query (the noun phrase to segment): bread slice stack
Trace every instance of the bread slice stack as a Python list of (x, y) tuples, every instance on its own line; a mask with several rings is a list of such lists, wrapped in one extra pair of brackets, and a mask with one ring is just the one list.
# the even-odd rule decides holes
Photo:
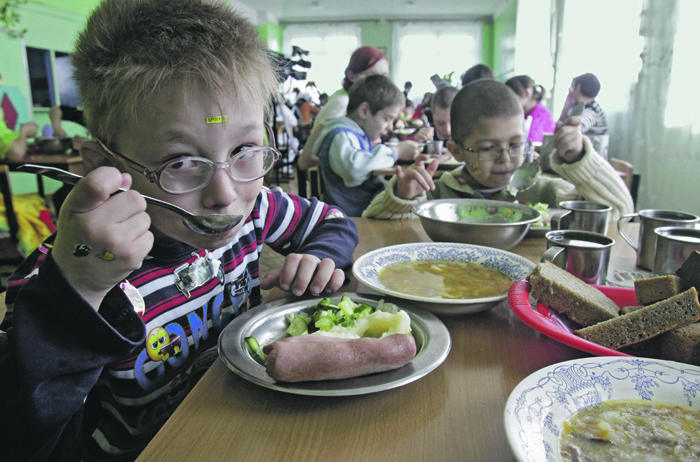
[[(659, 347), (664, 358), (700, 365), (700, 324), (693, 324), (700, 320), (700, 304), (698, 300), (698, 292), (692, 281), (688, 281), (676, 276), (663, 276), (635, 281), (635, 293), (639, 306), (620, 308), (601, 291), (589, 285), (552, 263), (544, 262), (539, 264), (528, 277), (530, 284), (530, 294), (539, 301), (556, 311), (565, 315), (580, 326), (574, 333), (592, 342), (614, 349), (620, 349), (653, 339)], [(697, 258), (698, 268), (696, 282), (700, 288), (700, 258)]]

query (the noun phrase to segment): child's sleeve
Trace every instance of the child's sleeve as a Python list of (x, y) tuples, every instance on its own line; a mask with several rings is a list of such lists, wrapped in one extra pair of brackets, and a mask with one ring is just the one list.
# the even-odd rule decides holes
[(17, 138), (18, 134), (9, 128), (4, 121), (0, 120), (0, 159), (4, 159), (14, 140)]
[(9, 460), (63, 460), (63, 456), (79, 451), (83, 434), (83, 410), (86, 398), (105, 365), (124, 357), (145, 340), (145, 326), (123, 294), (110, 293), (98, 313), (75, 292), (49, 255), (43, 260), (36, 273), (22, 282), (21, 289), (10, 284), (7, 295), (8, 310), (11, 319), (3, 324), (6, 334), (4, 339), (0, 339), (0, 427), (3, 431), (2, 455)]
[(372, 176), (374, 170), (390, 168), (395, 164), (398, 155), (396, 149), (382, 144), (375, 145), (371, 151), (362, 148), (362, 143), (355, 134), (347, 131), (342, 131), (333, 138), (328, 156), (330, 165), (334, 172), (342, 178), (346, 187), (357, 187)]
[(352, 265), (352, 254), (359, 241), (355, 222), (346, 216), (343, 211), (318, 200), (315, 196), (309, 200), (296, 195), (287, 194), (279, 190), (274, 190), (262, 195), (261, 214), (264, 210), (266, 235), (264, 237), (266, 243), (277, 252), (285, 256), (291, 253), (298, 253), (314, 255), (320, 259), (330, 258), (338, 268), (349, 270)]
[(361, 216), (365, 218), (386, 219), (402, 219), (411, 217), (411, 210), (414, 205), (427, 201), (427, 196), (425, 192), (415, 198), (410, 200), (403, 199), (395, 195), (394, 190), (397, 178), (394, 174), (390, 180), (385, 189), (375, 196), (370, 204), (365, 210)]
[(629, 190), (620, 176), (609, 163), (598, 154), (593, 147), (588, 137), (583, 136), (584, 154), (580, 161), (570, 164), (565, 163), (557, 156), (553, 155), (551, 159), (552, 163), (552, 169), (574, 185), (579, 196), (586, 200), (610, 205), (612, 209), (611, 220), (616, 221), (621, 215), (633, 213), (634, 205)]

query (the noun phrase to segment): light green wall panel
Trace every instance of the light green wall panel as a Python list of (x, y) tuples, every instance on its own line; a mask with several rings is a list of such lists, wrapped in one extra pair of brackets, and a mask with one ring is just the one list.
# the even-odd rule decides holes
[(497, 80), (504, 81), (514, 73), (515, 44), (516, 32), (517, 1), (512, 1), (494, 21), (493, 28), (493, 41), (494, 45), (493, 50), (493, 69)]
[(391, 55), (393, 35), (393, 31), (391, 23), (383, 21), (375, 21), (371, 22), (364, 22), (360, 23), (361, 39), (361, 46), (373, 46), (384, 50), (391, 63)]

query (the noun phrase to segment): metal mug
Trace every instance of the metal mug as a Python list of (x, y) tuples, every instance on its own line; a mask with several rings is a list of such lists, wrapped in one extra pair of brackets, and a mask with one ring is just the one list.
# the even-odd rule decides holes
[(563, 212), (559, 214), (552, 214), (551, 226), (551, 230), (564, 229), (587, 231), (606, 235), (607, 233), (612, 207), (610, 206), (589, 201), (565, 201), (558, 203)]
[(546, 233), (547, 248), (540, 258), (542, 262), (549, 261), (572, 274), (587, 283), (601, 285), (606, 281), (612, 245), (616, 242), (611, 238), (603, 234), (577, 230), (557, 230)]
[(655, 229), (656, 238), (655, 255), (653, 269), (654, 273), (660, 275), (673, 275), (676, 271), (690, 255), (695, 250), (700, 251), (700, 229), (672, 226), (660, 227)]
[[(656, 228), (671, 226), (689, 228), (694, 228), (700, 220), (699, 216), (690, 213), (672, 210), (652, 209), (647, 209), (636, 213), (624, 215), (619, 218), (617, 225), (618, 231), (620, 235), (637, 253), (636, 265), (641, 268), (651, 271), (654, 266), (657, 236), (654, 231)], [(638, 244), (635, 244), (629, 236), (622, 231), (622, 224), (625, 222), (631, 222), (634, 218), (639, 218), (640, 224)]]
[(432, 140), (427, 143), (427, 154), (432, 155), (441, 155), (443, 151), (444, 144), (444, 140)]

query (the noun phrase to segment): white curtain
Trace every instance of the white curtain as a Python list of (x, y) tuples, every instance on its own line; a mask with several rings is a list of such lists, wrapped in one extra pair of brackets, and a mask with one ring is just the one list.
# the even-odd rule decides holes
[(326, 92), (330, 95), (341, 87), (345, 69), (348, 64), (351, 55), (360, 45), (360, 26), (355, 23), (321, 24), (313, 23), (311, 24), (293, 24), (286, 26), (283, 32), (283, 50), (286, 57), (291, 57), (293, 44), (309, 52), (304, 58), (312, 63), (311, 68), (305, 70), (307, 74), (307, 80), (287, 81), (284, 92), (288, 94), (296, 86), (303, 92), (307, 81), (313, 81), (320, 93)]
[[(697, 23), (700, 12), (700, 2), (692, 0), (518, 0), (518, 29), (516, 53), (516, 73), (537, 73), (538, 65), (543, 79), (552, 84), (549, 105), (554, 117), (558, 117), (572, 78), (585, 72), (595, 73), (601, 81), (601, 91), (597, 99), (607, 114), (610, 131), (609, 156), (630, 161), (641, 176), (636, 209), (657, 208), (674, 209), (700, 214), (700, 101), (700, 91), (697, 84), (697, 45), (700, 41), (700, 28)], [(520, 19), (533, 11), (551, 11), (539, 16), (540, 23), (528, 23)], [(541, 27), (551, 30), (550, 41), (541, 39)], [(549, 24), (541, 25), (541, 17), (546, 17)], [(528, 37), (538, 37), (539, 42), (527, 41)], [(536, 47), (550, 50), (549, 56)]]
[(627, 154), (628, 158), (642, 174), (638, 208), (662, 208), (679, 210), (700, 214), (700, 137), (692, 129), (699, 129), (697, 77), (697, 45), (700, 41), (700, 30), (697, 24), (698, 5), (695, 0), (646, 0), (642, 12), (640, 34), (644, 39), (643, 64), (633, 91), (627, 119), (627, 128), (620, 142), (619, 149)]
[(480, 22), (423, 22), (393, 23), (393, 62), (392, 77), (399, 87), (403, 89), (404, 82), (411, 81), (413, 85), (409, 98), (419, 104), (425, 92), (435, 92), (435, 87), (430, 80), (431, 75), (437, 74), (442, 77), (451, 75), (453, 86), (460, 87), (462, 73), (472, 66), (482, 62), (482, 53), (481, 36), (482, 26)]

